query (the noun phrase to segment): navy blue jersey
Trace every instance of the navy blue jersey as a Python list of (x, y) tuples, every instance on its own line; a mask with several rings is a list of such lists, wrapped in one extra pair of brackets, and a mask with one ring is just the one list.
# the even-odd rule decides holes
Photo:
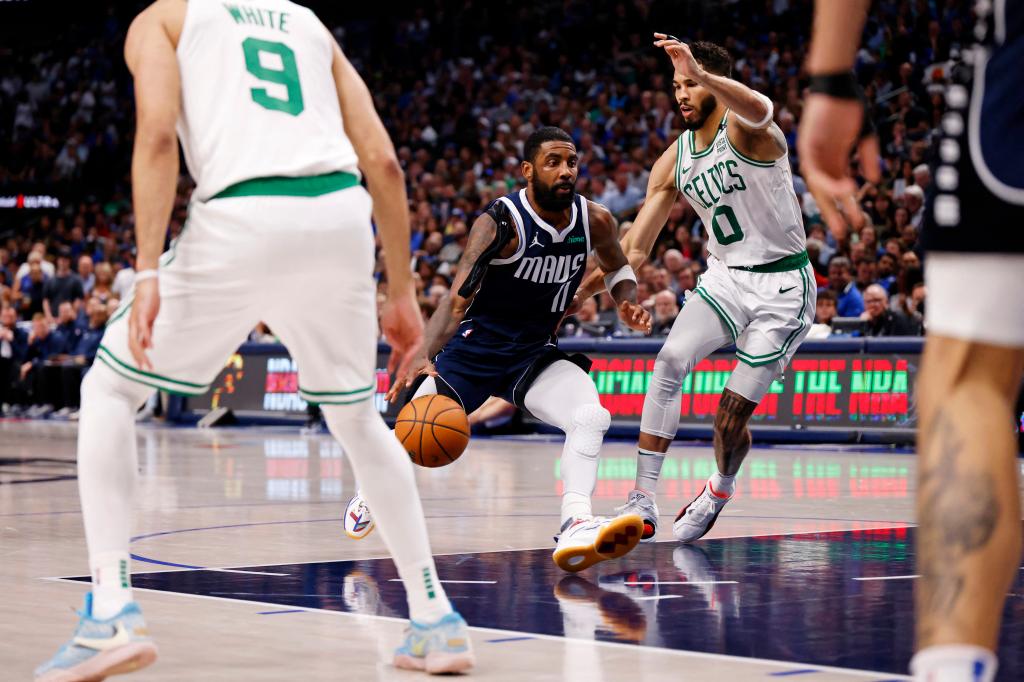
[(1024, 2), (1000, 1), (976, 5), (978, 13), (975, 34), (979, 42), (969, 48), (970, 58), (955, 66), (946, 93), (947, 112), (943, 118), (934, 166), (934, 181), (929, 189), (929, 210), (925, 220), (924, 243), (928, 251), (961, 251), (995, 253), (1024, 253), (1024, 184), (1024, 99), (1024, 69)]
[(529, 203), (525, 189), (496, 200), (505, 203), (513, 217), (518, 238), (518, 248), (510, 258), (492, 259), (462, 324), (486, 330), (490, 335), (527, 345), (548, 340), (553, 336), (584, 275), (590, 246), (590, 237), (587, 199), (579, 195), (574, 196), (569, 224), (560, 231), (543, 220)]

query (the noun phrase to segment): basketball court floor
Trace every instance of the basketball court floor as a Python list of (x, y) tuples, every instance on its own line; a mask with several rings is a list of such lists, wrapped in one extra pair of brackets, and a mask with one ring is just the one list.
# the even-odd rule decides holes
[[(662, 516), (658, 542), (573, 576), (558, 571), (549, 558), (558, 524), (560, 439), (545, 437), (474, 439), (465, 455), (453, 466), (416, 472), (439, 569), (450, 597), (473, 627), (479, 680), (576, 680), (590, 682), (677, 680), (902, 680), (912, 649), (914, 457), (906, 451), (875, 447), (756, 447), (746, 462), (737, 494), (707, 539), (690, 547), (673, 542), (670, 524), (677, 511), (699, 491), (712, 466), (711, 448), (703, 443), (677, 443), (666, 462), (659, 499)], [(341, 450), (328, 436), (302, 436), (295, 427), (199, 429), (140, 426), (139, 481), (132, 581), (162, 655), (155, 665), (128, 680), (409, 680), (426, 678), (390, 667), (390, 651), (400, 640), (405, 609), (401, 585), (377, 533), (360, 542), (346, 538), (340, 516), (356, 483)], [(0, 422), (0, 680), (23, 680), (71, 634), (86, 586), (87, 566), (75, 476), (73, 423)], [(603, 451), (595, 511), (611, 514), (633, 485), (633, 442), (609, 441)], [(1017, 578), (1004, 612), (1000, 680), (1024, 680), (1024, 580)]]

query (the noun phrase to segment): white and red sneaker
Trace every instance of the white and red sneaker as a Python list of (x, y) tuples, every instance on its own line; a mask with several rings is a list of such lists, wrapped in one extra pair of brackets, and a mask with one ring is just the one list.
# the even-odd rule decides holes
[(686, 543), (698, 540), (710, 531), (722, 510), (731, 497), (716, 493), (708, 482), (700, 494), (679, 512), (673, 524), (673, 534), (678, 541)]
[(581, 571), (599, 562), (623, 556), (636, 547), (640, 540), (643, 532), (643, 520), (638, 514), (628, 514), (612, 518), (594, 517), (575, 518), (567, 521), (557, 539), (557, 543), (553, 555), (554, 562), (565, 571), (574, 572)]

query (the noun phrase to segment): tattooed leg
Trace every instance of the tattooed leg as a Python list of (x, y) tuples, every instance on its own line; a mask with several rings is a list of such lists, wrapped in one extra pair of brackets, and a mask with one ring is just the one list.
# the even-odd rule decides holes
[(723, 392), (715, 417), (714, 428), (714, 450), (720, 473), (726, 476), (735, 476), (751, 447), (751, 435), (747, 425), (757, 404), (726, 388)]
[(919, 415), (917, 516), (918, 520), (917, 571), (921, 577), (916, 586), (917, 648), (946, 644), (971, 644), (995, 650), (1003, 602), (1019, 566), (1021, 546), (1021, 518), (1012, 407), (1020, 382), (1024, 352), (929, 335), (917, 389)]

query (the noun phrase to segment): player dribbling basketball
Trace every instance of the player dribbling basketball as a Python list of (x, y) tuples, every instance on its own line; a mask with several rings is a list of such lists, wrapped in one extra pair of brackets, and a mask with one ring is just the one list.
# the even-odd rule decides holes
[[(561, 527), (553, 559), (564, 570), (579, 571), (597, 562), (622, 556), (636, 546), (643, 527), (639, 516), (626, 515), (611, 519), (593, 516), (591, 497), (597, 482), (598, 456), (610, 419), (589, 376), (589, 360), (579, 355), (570, 357), (556, 348), (555, 332), (582, 278), (591, 248), (608, 275), (606, 285), (618, 305), (621, 319), (635, 330), (650, 331), (650, 314), (636, 303), (636, 279), (616, 239), (615, 221), (607, 209), (575, 193), (578, 155), (571, 137), (560, 128), (544, 127), (533, 133), (524, 144), (523, 172), (528, 188), (499, 199), (474, 223), (451, 290), (428, 323), (424, 351), (407, 373), (399, 373), (389, 395), (392, 400), (419, 374), (413, 397), (437, 393), (453, 398), (470, 414), (492, 395), (506, 399), (566, 433), (561, 465), (564, 487), (561, 509)], [(347, 518), (366, 519), (370, 512), (358, 493), (349, 504)]]

